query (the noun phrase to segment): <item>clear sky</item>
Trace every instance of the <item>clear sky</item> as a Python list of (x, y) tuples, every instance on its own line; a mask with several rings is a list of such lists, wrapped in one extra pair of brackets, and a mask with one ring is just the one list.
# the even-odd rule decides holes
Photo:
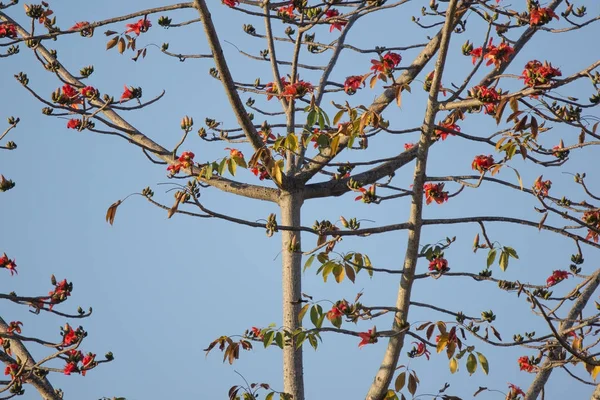
[[(233, 366), (221, 363), (221, 354), (214, 352), (206, 357), (203, 349), (218, 336), (241, 334), (252, 326), (281, 325), (280, 235), (268, 239), (263, 231), (220, 221), (168, 215), (136, 195), (118, 208), (114, 227), (103, 220), (109, 204), (151, 185), (158, 200), (171, 205), (173, 198), (169, 185), (165, 167), (151, 164), (139, 149), (118, 138), (65, 129), (67, 118), (49, 118), (40, 113), (42, 107), (12, 76), (21, 71), (28, 74), (31, 87), (47, 98), (62, 83), (40, 66), (24, 45), (19, 55), (0, 60), (0, 117), (19, 116), (22, 122), (7, 138), (18, 143), (18, 150), (0, 153), (0, 172), (17, 183), (14, 189), (0, 196), (1, 249), (17, 260), (19, 276), (2, 275), (0, 292), (40, 296), (50, 290), (50, 274), (74, 282), (74, 294), (59, 310), (93, 307), (93, 316), (80, 322), (89, 333), (81, 349), (101, 354), (112, 350), (116, 361), (93, 370), (86, 377), (51, 375), (54, 385), (65, 390), (65, 399), (96, 399), (103, 396), (122, 396), (131, 399), (225, 399), (230, 386), (244, 383), (236, 371), (250, 382), (265, 382), (282, 389), (280, 349), (258, 346), (251, 352), (244, 352)], [(147, 58), (136, 63), (114, 50), (104, 51), (107, 39), (100, 28), (89, 40), (75, 35), (60, 38), (55, 44), (60, 62), (73, 72), (92, 63), (96, 71), (88, 83), (118, 98), (124, 85), (141, 86), (146, 101), (166, 89), (165, 98), (148, 108), (123, 114), (134, 126), (168, 149), (180, 140), (179, 120), (185, 115), (193, 116), (198, 129), (206, 118), (214, 118), (228, 128), (236, 126), (219, 82), (207, 74), (213, 63), (207, 59), (182, 62), (159, 53), (160, 44), (169, 41), (172, 53), (209, 53), (200, 24), (180, 29), (163, 30), (151, 15), (152, 28), (138, 38), (138, 48), (149, 43)], [(324, 333), (318, 352), (305, 348), (306, 399), (338, 398), (363, 399), (385, 350), (386, 340), (358, 349), (358, 339)], [(525, 331), (545, 332), (540, 320), (530, 313), (525, 299), (498, 290), (495, 285), (447, 277), (417, 281), (413, 299), (476, 315), (490, 308), (499, 316), (495, 325), (505, 340)], [(505, 391), (507, 381), (526, 388), (534, 375), (518, 371), (517, 357), (536, 354), (528, 349), (511, 348), (498, 350), (468, 338), (490, 360), (490, 377), (479, 371), (470, 377), (462, 360), (459, 372), (450, 376), (446, 354), (409, 361), (421, 378), (420, 394), (434, 394), (447, 382), (451, 385), (447, 393), (469, 398), (481, 386)], [(492, 224), (487, 227), (492, 239), (517, 250), (521, 259), (512, 261), (506, 274), (494, 266), (494, 277), (543, 284), (554, 269), (568, 269), (573, 243), (532, 228)], [(265, 32), (262, 21), (233, 11), (214, 0), (208, 2), (236, 82), (272, 81), (268, 63), (247, 59), (235, 47), (256, 55), (267, 44), (242, 32), (242, 23), (252, 23), (259, 33)], [(534, 197), (485, 182), (478, 190), (468, 189), (445, 204), (425, 207), (425, 218), (479, 215), (508, 215), (538, 221)], [(600, 33), (596, 23), (582, 31), (560, 35), (540, 32), (506, 72), (518, 75), (530, 59), (549, 60), (567, 76), (598, 60), (594, 40)], [(360, 19), (347, 40), (358, 47), (399, 46), (425, 42), (434, 30), (424, 31), (410, 22), (426, 2), (418, 2)], [(308, 201), (303, 208), (302, 224), (310, 226), (316, 220), (358, 217), (365, 227), (406, 221), (410, 201), (406, 198), (375, 205), (361, 204), (351, 192), (338, 198)], [(366, 305), (393, 305), (398, 284), (398, 276), (359, 274), (356, 283), (323, 283), (314, 266), (304, 274), (303, 291), (316, 299), (351, 300), (361, 291)], [(600, 193), (592, 146), (575, 153), (563, 168), (543, 170), (516, 158), (509, 164), (518, 169), (527, 187), (541, 174), (553, 181), (553, 195), (584, 199), (568, 173), (588, 172), (590, 187)], [(70, 0), (50, 3), (63, 30), (82, 20), (95, 21), (166, 3), (159, 0), (84, 2)], [(445, 253), (452, 271), (480, 272), (485, 266), (485, 252), (471, 253), (471, 244), (478, 226), (449, 225), (424, 229), (423, 244), (457, 236), (457, 242)], [(492, 154), (493, 148), (453, 137), (432, 147), (428, 175), (471, 174), (470, 163), (476, 154)], [(406, 232), (394, 232), (365, 238), (344, 239), (335, 250), (367, 253), (376, 267), (399, 268), (404, 255)], [(211, 189), (202, 191), (202, 201), (213, 210), (254, 221), (278, 211), (274, 204), (238, 198)], [(420, 126), (427, 94), (421, 89), (423, 76), (403, 98), (402, 108), (390, 106), (383, 115), (395, 130)], [(63, 318), (45, 314), (36, 316), (19, 307), (3, 304), (2, 318), (24, 321), (23, 334), (58, 341)], [(472, 65), (470, 57), (461, 56), (460, 47), (467, 39), (481, 45), (484, 30), (471, 14), (466, 34), (454, 35), (444, 85), (459, 84)], [(419, 140), (413, 135), (379, 135), (371, 141), (369, 151), (343, 154), (339, 161), (396, 156), (405, 143)], [(372, 55), (344, 51), (332, 79), (342, 83), (346, 76), (368, 73)], [(592, 390), (557, 370), (549, 387), (551, 398), (586, 398)], [(203, 142), (193, 133), (181, 149), (194, 151), (198, 163), (224, 157), (226, 144)], [(460, 124), (463, 132), (485, 137), (497, 128), (491, 118), (475, 114)], [(576, 143), (578, 132), (560, 127), (543, 134), (542, 145), (552, 148), (562, 138), (567, 146)], [(365, 89), (353, 97), (337, 96), (330, 99), (368, 104), (383, 90), (380, 82), (373, 90)], [(414, 308), (410, 315), (410, 322), (448, 320), (443, 316)], [(583, 273), (592, 273), (599, 259), (598, 253), (584, 247)], [(587, 99), (593, 93), (590, 85), (578, 85), (559, 94)], [(407, 188), (414, 168), (412, 163), (396, 174), (395, 185)], [(197, 18), (193, 10), (168, 13), (175, 23)], [(301, 63), (323, 66), (327, 58), (301, 53)], [(323, 26), (315, 40), (330, 42), (340, 34)], [(555, 288), (556, 294), (567, 293), (578, 280), (570, 279)], [(267, 102), (252, 95), (266, 111), (279, 111), (277, 101)], [(364, 332), (374, 324), (368, 321), (355, 326), (346, 322), (343, 327)], [(586, 0), (589, 15), (599, 15), (599, 2)], [(515, 173), (505, 167), (498, 177), (516, 183)], [(317, 83), (318, 74), (301, 70), (301, 79)], [(258, 183), (250, 171), (240, 171), (237, 179)], [(390, 329), (390, 317), (376, 321), (378, 330)], [(317, 238), (304, 234), (304, 249), (312, 248)], [(419, 50), (401, 52), (406, 66)], [(289, 47), (277, 44), (281, 59), (290, 54)], [(408, 362), (409, 339), (402, 354), (401, 365)], [(588, 380), (581, 364), (570, 369)], [(281, 37), (286, 26), (275, 23), (274, 32)], [(546, 223), (561, 226), (563, 221), (551, 216)], [(502, 399), (504, 395), (487, 393), (480, 398)], [(240, 145), (247, 159), (252, 155), (248, 145)], [(335, 112), (328, 100), (323, 103), (330, 116)], [(514, 82), (502, 86), (506, 90), (520, 87)], [(524, 9), (525, 1), (514, 1), (515, 8)], [(38, 398), (30, 387), (25, 398)], [(108, 29), (123, 31), (124, 22)], [(19, 5), (17, 20), (25, 21)], [(453, 193), (459, 186), (446, 185)], [(36, 356), (48, 354), (37, 348)], [(598, 117), (594, 109), (585, 112)], [(424, 259), (419, 271), (426, 271)]]

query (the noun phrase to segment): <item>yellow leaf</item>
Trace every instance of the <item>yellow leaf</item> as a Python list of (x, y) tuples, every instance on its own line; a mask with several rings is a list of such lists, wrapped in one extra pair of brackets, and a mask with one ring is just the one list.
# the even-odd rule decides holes
[(592, 379), (595, 381), (597, 376), (600, 371), (600, 366), (595, 366), (591, 372)]
[(108, 209), (106, 215), (106, 222), (108, 222), (112, 226), (116, 215), (116, 212), (118, 207), (122, 202), (123, 201), (119, 200), (118, 201), (112, 204)]
[(447, 346), (448, 342), (448, 335), (446, 334), (441, 334), (437, 343), (436, 349), (437, 353), (439, 353)]
[(451, 374), (454, 374), (458, 369), (458, 363), (455, 357), (450, 360), (449, 366)]

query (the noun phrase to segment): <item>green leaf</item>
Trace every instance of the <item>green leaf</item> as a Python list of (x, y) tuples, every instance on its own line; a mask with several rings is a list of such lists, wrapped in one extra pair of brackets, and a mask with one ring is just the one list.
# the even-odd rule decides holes
[(311, 307), (310, 313), (310, 317), (311, 321), (316, 328), (317, 326), (319, 317), (319, 313), (316, 305), (315, 305)]
[(303, 331), (299, 333), (298, 334), (296, 337), (296, 349), (299, 349), (302, 345), (306, 338), (306, 333), (307, 332)]
[(264, 347), (266, 348), (270, 346), (273, 341), (275, 333), (275, 331), (271, 330), (264, 334), (263, 341)]
[(281, 332), (277, 332), (275, 336), (275, 342), (279, 348), (280, 347), (282, 350), (284, 347), (283, 335)]
[(467, 365), (466, 363), (467, 370), (471, 376), (476, 370), (477, 366), (477, 360), (474, 354), (470, 353), (467, 359)]
[(312, 347), (316, 350), (317, 350), (318, 344), (318, 342), (315, 336), (309, 334), (308, 337), (309, 342)]
[(494, 262), (497, 254), (497, 250), (496, 249), (492, 249), (488, 252), (487, 263), (487, 268), (489, 268)]
[(237, 167), (237, 163), (236, 163), (234, 158), (232, 158), (227, 160), (228, 169), (232, 176), (235, 176), (236, 171)]
[(373, 275), (372, 265), (370, 260), (368, 256), (366, 255), (367, 254), (363, 255), (365, 266), (366, 267), (368, 268), (367, 271), (370, 277), (374, 276)]
[(307, 124), (310, 128), (311, 127), (315, 124), (316, 117), (316, 113), (314, 109), (310, 111), (307, 117), (307, 121), (306, 126)]
[(506, 246), (506, 247), (502, 248), (508, 253), (508, 255), (516, 259), (519, 259), (518, 255), (515, 249), (511, 247)]
[(325, 120), (323, 116), (323, 112), (321, 110), (318, 114), (318, 121), (320, 129), (323, 130), (325, 129)]
[(314, 254), (310, 256), (306, 262), (303, 269), (303, 272), (311, 266), (315, 258), (315, 254)]
[(346, 111), (347, 110), (341, 110), (336, 113), (333, 120), (333, 125), (337, 126), (337, 125)]
[(227, 158), (223, 158), (219, 165), (218, 170), (218, 174), (221, 176), (223, 176), (226, 168), (227, 166)]
[(310, 305), (311, 304), (305, 304), (300, 311), (298, 317), (299, 322), (301, 323), (306, 313), (307, 312)]
[(325, 120), (327, 124), (327, 125), (331, 126), (331, 124), (328, 116), (327, 113), (326, 113), (321, 109), (320, 108), (321, 112), (321, 113)]
[(489, 371), (489, 364), (487, 358), (482, 354), (478, 352), (477, 351), (477, 356), (480, 364), (484, 373), (487, 375), (488, 375)]
[(324, 282), (327, 282), (328, 275), (332, 272), (334, 268), (337, 264), (336, 263), (332, 261), (329, 261), (323, 265), (322, 275), (323, 275)]
[(290, 151), (295, 152), (297, 151), (298, 147), (298, 140), (297, 136), (293, 133), (289, 133), (286, 138), (286, 146)]
[(504, 251), (502, 251), (500, 255), (499, 262), (500, 267), (502, 271), (505, 271), (506, 270), (508, 266), (508, 262), (509, 258), (508, 253)]

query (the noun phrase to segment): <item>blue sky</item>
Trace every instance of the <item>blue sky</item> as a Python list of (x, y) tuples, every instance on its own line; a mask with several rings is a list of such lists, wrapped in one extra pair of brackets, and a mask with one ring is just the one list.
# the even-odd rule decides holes
[[(103, 221), (107, 207), (116, 200), (151, 185), (158, 200), (171, 205), (173, 198), (160, 183), (169, 182), (164, 166), (151, 165), (141, 152), (121, 139), (65, 129), (67, 119), (44, 117), (39, 104), (11, 77), (22, 70), (29, 75), (31, 87), (46, 97), (61, 84), (35, 61), (30, 51), (22, 46), (20, 55), (2, 60), (0, 117), (19, 116), (22, 123), (7, 139), (16, 141), (19, 149), (0, 155), (0, 173), (17, 182), (16, 188), (0, 196), (3, 231), (1, 249), (17, 260), (19, 276), (0, 280), (0, 291), (39, 296), (50, 290), (49, 275), (74, 282), (74, 294), (59, 310), (93, 307), (93, 317), (80, 322), (89, 333), (81, 349), (99, 354), (112, 350), (116, 360), (83, 376), (52, 376), (52, 382), (66, 391), (66, 398), (95, 399), (104, 396), (122, 396), (132, 400), (172, 398), (191, 399), (225, 398), (230, 386), (244, 383), (235, 370), (251, 382), (266, 382), (281, 389), (280, 352), (276, 347), (243, 352), (233, 367), (222, 363), (220, 353), (204, 354), (203, 349), (218, 336), (240, 334), (252, 326), (281, 325), (280, 236), (266, 237), (263, 230), (237, 226), (221, 221), (168, 215), (135, 195), (118, 208), (114, 227)], [(104, 93), (119, 96), (124, 85), (141, 86), (146, 100), (166, 89), (165, 98), (150, 107), (123, 115), (137, 128), (168, 149), (180, 140), (179, 119), (190, 114), (199, 128), (205, 118), (213, 118), (230, 128), (236, 125), (219, 82), (209, 77), (210, 60), (180, 62), (149, 46), (147, 58), (136, 63), (112, 50), (106, 53), (103, 28), (88, 40), (72, 34), (55, 42), (60, 61), (73, 72), (93, 63), (96, 71), (88, 82)], [(318, 352), (305, 348), (306, 399), (363, 397), (385, 351), (385, 340), (358, 350), (358, 339), (325, 333)], [(415, 283), (414, 299), (477, 315), (490, 308), (499, 316), (496, 325), (506, 340), (523, 331), (545, 331), (541, 321), (530, 313), (525, 299), (497, 290), (494, 285), (444, 277), (438, 280), (422, 280)], [(505, 391), (507, 381), (526, 388), (533, 376), (517, 370), (516, 357), (536, 354), (526, 349), (504, 349), (500, 351), (469, 339), (490, 361), (491, 374), (469, 376), (463, 363), (458, 373), (450, 375), (445, 354), (409, 361), (421, 379), (420, 393), (435, 393), (448, 381), (450, 393), (468, 398), (481, 386)], [(520, 256), (504, 274), (494, 265), (494, 277), (542, 284), (554, 269), (567, 269), (574, 244), (535, 229), (488, 224), (488, 231), (498, 243), (516, 248)], [(445, 204), (425, 207), (425, 218), (479, 215), (509, 215), (537, 221), (534, 197), (485, 182), (479, 190), (468, 189)], [(244, 34), (240, 25), (251, 22), (261, 34), (264, 30), (262, 21), (241, 15), (213, 0), (209, 4), (236, 82), (272, 81), (268, 64), (246, 59), (234, 46), (257, 55), (267, 44)], [(594, 24), (584, 31), (559, 35), (540, 32), (507, 72), (518, 74), (529, 59), (547, 59), (569, 76), (597, 59), (588, 42), (600, 32)], [(424, 41), (431, 32), (416, 29), (410, 18), (421, 11), (419, 2), (360, 20), (348, 40), (359, 47), (401, 46)], [(308, 201), (303, 208), (303, 225), (312, 225), (315, 220), (358, 217), (365, 227), (406, 221), (410, 201), (406, 198), (371, 206), (354, 201), (352, 192), (338, 198)], [(320, 300), (352, 299), (361, 290), (364, 305), (393, 305), (398, 277), (359, 274), (356, 283), (323, 283), (314, 266), (304, 274), (303, 291)], [(563, 173), (588, 171), (590, 187), (598, 191), (592, 146), (575, 153), (563, 168), (544, 170), (515, 158), (510, 165), (519, 170), (527, 187), (541, 174), (554, 182), (552, 194), (583, 199), (571, 176)], [(485, 254), (470, 252), (477, 226), (450, 225), (425, 228), (423, 243), (433, 243), (455, 235), (458, 241), (445, 253), (453, 271), (479, 272), (485, 265)], [(98, 20), (164, 4), (158, 1), (110, 1), (90, 3), (67, 1), (50, 4), (64, 29), (81, 20)], [(493, 153), (490, 147), (453, 137), (432, 147), (428, 175), (471, 174), (470, 163), (475, 155)], [(375, 266), (399, 269), (406, 240), (405, 231), (363, 238), (347, 238), (335, 249), (340, 252), (357, 251), (368, 254)], [(208, 53), (201, 25), (163, 31), (151, 16), (153, 27), (138, 39), (138, 45), (169, 43), (171, 52)], [(202, 200), (213, 210), (254, 221), (278, 211), (275, 205), (226, 195), (213, 189), (203, 191)], [(23, 334), (57, 340), (64, 319), (51, 315), (31, 315), (23, 308), (4, 304), (3, 319), (24, 321)], [(411, 95), (405, 92), (402, 109), (391, 105), (384, 114), (395, 130), (421, 125), (426, 97), (420, 82), (414, 82)], [(481, 42), (482, 26), (470, 15), (467, 34), (453, 36), (445, 84), (460, 82), (471, 66), (471, 59), (459, 53), (464, 40)], [(406, 142), (417, 141), (416, 133), (407, 136), (381, 135), (370, 141), (369, 152), (353, 152), (339, 157), (339, 161), (389, 157), (398, 153)], [(368, 72), (372, 56), (344, 52), (332, 77), (340, 83), (347, 76)], [(209, 144), (192, 134), (181, 150), (193, 150), (199, 163), (224, 157), (226, 144)], [(555, 372), (549, 387), (553, 398), (589, 396), (590, 388), (574, 384), (563, 372)], [(490, 117), (475, 115), (460, 124), (463, 132), (484, 136), (497, 129)], [(576, 143), (578, 132), (559, 127), (543, 134), (544, 147), (553, 147), (562, 138), (567, 145)], [(348, 99), (352, 104), (369, 103), (382, 91), (381, 83)], [(418, 309), (411, 309), (410, 322), (449, 319)], [(560, 93), (585, 99), (592, 94), (590, 85), (577, 85)], [(412, 174), (413, 163), (397, 173), (394, 184), (408, 188)], [(599, 257), (590, 249), (585, 250), (584, 273), (591, 273)], [(301, 53), (301, 62), (323, 66), (327, 58)], [(178, 22), (198, 17), (192, 10), (167, 14)], [(317, 40), (328, 42), (338, 36), (324, 27), (317, 32)], [(572, 279), (556, 287), (555, 293), (567, 293), (577, 281)], [(364, 332), (373, 326), (372, 321), (343, 327)], [(279, 110), (275, 99), (268, 103), (252, 95), (269, 112)], [(591, 15), (598, 15), (600, 7), (595, 1), (583, 1)], [(505, 167), (498, 177), (516, 183), (515, 175)], [(237, 178), (256, 184), (256, 177), (243, 170)], [(301, 78), (316, 83), (317, 74), (301, 70)], [(390, 317), (376, 321), (379, 330), (389, 329)], [(311, 248), (317, 238), (304, 234), (304, 248)], [(406, 66), (418, 50), (401, 52)], [(289, 47), (280, 46), (277, 53), (281, 59), (290, 54)], [(273, 30), (281, 37), (286, 26), (276, 23)], [(562, 220), (550, 216), (547, 222), (560, 227)], [(587, 379), (581, 364), (571, 369)], [(479, 397), (503, 399), (503, 395), (488, 393)], [(513, 82), (501, 86), (506, 90), (520, 87)], [(334, 110), (326, 100), (323, 107), (332, 115)], [(238, 146), (250, 158), (250, 147)], [(30, 388), (25, 398), (37, 398)], [(110, 29), (123, 31), (123, 22)], [(344, 96), (330, 97), (343, 102)], [(458, 186), (447, 185), (452, 193)]]

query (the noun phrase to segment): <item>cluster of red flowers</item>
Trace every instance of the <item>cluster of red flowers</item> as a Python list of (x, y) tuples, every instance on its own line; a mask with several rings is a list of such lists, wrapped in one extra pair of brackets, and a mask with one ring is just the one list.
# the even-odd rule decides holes
[(253, 336), (260, 340), (262, 340), (264, 336), (261, 329), (257, 327), (252, 327), (250, 331)]
[[(330, 27), (330, 32), (331, 32), (335, 29), (342, 31), (343, 27), (347, 25), (347, 21), (339, 18), (332, 21)], [(334, 18), (339, 16), (340, 14), (338, 10), (334, 9), (329, 9), (325, 14), (326, 19)]]
[(430, 259), (429, 268), (428, 266), (429, 271), (435, 272), (441, 274), (446, 272), (450, 270), (448, 266), (448, 261), (444, 258), (440, 256), (436, 256), (436, 257), (431, 260)]
[(415, 146), (415, 144), (413, 143), (405, 143), (404, 145), (404, 149), (407, 150), (409, 150)]
[(488, 171), (494, 164), (495, 162), (492, 155), (484, 156), (486, 155), (479, 155), (477, 156), (476, 156), (472, 163), (472, 169), (475, 170), (479, 171), (481, 173)]
[(484, 86), (474, 86), (469, 92), (469, 96), (483, 102), (487, 114), (495, 114), (496, 110), (496, 103), (500, 102), (501, 94), (501, 90), (498, 90)]
[[(600, 230), (600, 210), (592, 210), (590, 211), (586, 211), (583, 216), (582, 219), (587, 225), (592, 226), (595, 230)], [(586, 238), (588, 240), (592, 239), (594, 242), (598, 243), (599, 239), (599, 233), (591, 229), (588, 229), (588, 234)]]
[(363, 88), (365, 84), (364, 80), (364, 76), (358, 76), (354, 75), (356, 76), (350, 76), (346, 78), (344, 85), (344, 90), (346, 94), (351, 95), (355, 94), (358, 89), (359, 89), (362, 84)]
[(73, 287), (72, 283), (67, 283), (66, 279), (65, 279), (55, 285), (55, 290), (49, 292), (49, 296), (50, 304), (49, 309), (51, 310), (55, 304), (58, 304), (66, 300), (71, 294)]
[(506, 400), (518, 400), (520, 395), (525, 397), (525, 394), (521, 388), (512, 384), (508, 383), (510, 384), (508, 386), (510, 391), (509, 392), (506, 397)]
[(238, 5), (239, 5), (239, 0), (222, 0), (222, 4), (224, 4), (230, 7), (234, 7)]
[(536, 371), (537, 368), (534, 364), (533, 366), (533, 362), (532, 358), (528, 358), (527, 356), (523, 356), (518, 359), (518, 363), (521, 371), (532, 372)]
[[(443, 128), (448, 129), (455, 131), (460, 132), (460, 127), (456, 124), (452, 122), (448, 121), (441, 122), (438, 126)], [(445, 141), (448, 135), (452, 135), (454, 136), (456, 134), (446, 132), (440, 129), (438, 129), (434, 131), (435, 137), (436, 135), (436, 140), (440, 138)]]
[(99, 91), (95, 88), (91, 86), (87, 86), (79, 90), (81, 94), (81, 95), (86, 98), (91, 100), (97, 98), (99, 94)]
[(77, 109), (80, 104), (83, 104), (83, 99), (80, 92), (69, 84), (65, 84), (62, 88), (57, 89), (52, 95), (52, 99), (54, 102), (64, 106), (69, 106), (75, 109)]
[(0, 256), (0, 268), (4, 268), (10, 271), (12, 277), (17, 272), (16, 268), (17, 266), (14, 260), (9, 259), (5, 252), (1, 258)]
[(388, 52), (382, 57), (380, 57), (380, 60), (376, 60), (372, 59), (371, 61), (372, 65), (371, 69), (373, 72), (382, 74), (386, 76), (390, 76), (394, 68), (398, 66), (402, 59), (401, 55), (397, 53), (392, 52)]
[[(71, 373), (81, 373), (81, 375), (85, 376), (87, 371), (95, 367), (97, 363), (95, 359), (96, 354), (88, 353), (84, 356), (81, 351), (77, 350), (71, 350), (66, 353), (67, 357), (67, 363), (65, 366), (63, 371), (65, 375), (71, 375)], [(81, 365), (78, 364), (81, 362)]]
[(120, 102), (121, 102), (133, 99), (137, 99), (141, 98), (142, 94), (142, 90), (141, 88), (131, 87), (124, 85), (124, 91), (121, 96), (120, 98)]
[(524, 80), (525, 85), (532, 87), (539, 85), (543, 85), (549, 83), (551, 79), (558, 77), (563, 75), (560, 70), (556, 68), (552, 67), (552, 65), (546, 61), (543, 63), (537, 60), (532, 60), (527, 63), (523, 71), (521, 79), (525, 79)]
[(363, 332), (359, 333), (359, 337), (361, 338), (361, 342), (359, 343), (358, 347), (361, 348), (366, 345), (369, 344), (377, 343), (377, 334), (375, 328), (371, 329), (370, 328), (367, 332)]
[(142, 33), (147, 32), (150, 27), (152, 26), (150, 21), (145, 18), (138, 20), (136, 23), (132, 24), (126, 24), (127, 29), (124, 33), (135, 33), (137, 37), (138, 36)]
[(555, 17), (559, 21), (559, 17), (556, 14), (551, 8), (547, 7), (543, 8), (539, 7), (535, 7), (530, 10), (530, 26), (535, 27), (544, 25), (548, 23)]
[(230, 152), (230, 157), (233, 158), (244, 159), (244, 157), (243, 153), (239, 150), (231, 148), (225, 148), (225, 150), (229, 150)]
[(485, 49), (481, 47), (474, 49), (468, 54), (472, 56), (472, 61), (474, 65), (478, 59), (482, 57), (487, 60), (486, 66), (494, 64), (496, 68), (500, 66), (503, 62), (507, 62), (512, 54), (514, 53), (514, 48), (504, 42), (501, 43), (497, 46), (493, 44), (493, 38), (489, 38), (491, 39)]
[(12, 38), (16, 38), (17, 36), (17, 32), (16, 27), (14, 24), (2, 23), (4, 24), (0, 24), (0, 38), (6, 38), (4, 37)]
[(435, 184), (433, 183), (426, 183), (423, 188), (426, 199), (426, 204), (429, 205), (434, 200), (437, 204), (441, 204), (448, 201), (448, 192), (443, 190), (445, 183), (439, 183)]
[(12, 334), (14, 332), (21, 334), (22, 331), (21, 326), (24, 324), (20, 321), (11, 321), (8, 326), (7, 331), (8, 334)]
[(535, 194), (541, 197), (545, 197), (548, 196), (549, 191), (551, 187), (552, 183), (550, 180), (542, 181), (543, 176), (539, 176), (534, 182), (533, 190), (534, 194)]
[(562, 270), (554, 270), (552, 274), (547, 280), (547, 285), (548, 287), (553, 286), (566, 279), (567, 279), (570, 274), (569, 272)]
[(177, 163), (169, 165), (167, 169), (172, 175), (179, 173), (182, 168), (190, 168), (193, 164), (193, 159), (195, 156), (193, 152), (185, 151), (187, 152), (183, 152), (177, 160)]
[(302, 97), (308, 93), (312, 93), (314, 89), (313, 85), (309, 83), (302, 80), (298, 80), (294, 83), (288, 82), (286, 78), (282, 76), (281, 81), (281, 85), (283, 89), (283, 93), (280, 95), (277, 87), (274, 82), (271, 82), (266, 85), (265, 89), (267, 93), (267, 100), (271, 100), (274, 96), (279, 98), (283, 97), (290, 98), (298, 98)]

